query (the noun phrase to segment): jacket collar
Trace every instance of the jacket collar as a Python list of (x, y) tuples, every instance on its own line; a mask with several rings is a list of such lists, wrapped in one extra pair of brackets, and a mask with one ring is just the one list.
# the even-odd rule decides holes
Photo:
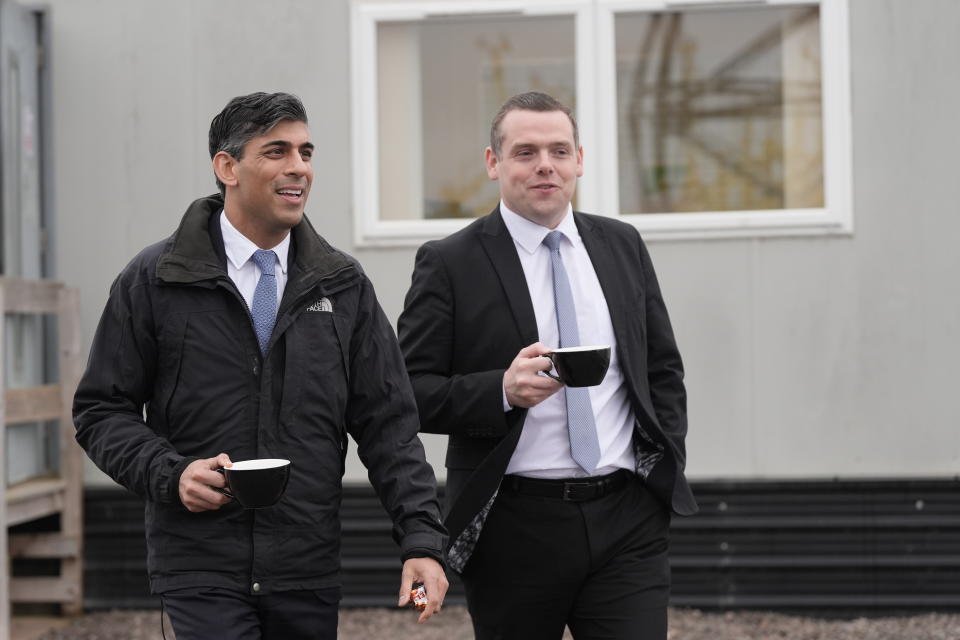
[(498, 206), (487, 216), (481, 222), (479, 238), (493, 268), (496, 272), (516, 325), (523, 347), (539, 340), (536, 319), (526, 280), (514, 242), (503, 220)]
[[(156, 277), (162, 282), (168, 284), (197, 284), (208, 281), (210, 285), (227, 277), (222, 239), (219, 232), (219, 225), (210, 224), (223, 208), (223, 201), (219, 193), (194, 201), (187, 209), (177, 230), (169, 240), (156, 268)], [(291, 230), (291, 253), (289, 257), (290, 274), (287, 286), (295, 296), (323, 280), (331, 279), (329, 286), (336, 288), (353, 280), (359, 273), (351, 260), (328, 244), (314, 229), (305, 215), (301, 222)]]

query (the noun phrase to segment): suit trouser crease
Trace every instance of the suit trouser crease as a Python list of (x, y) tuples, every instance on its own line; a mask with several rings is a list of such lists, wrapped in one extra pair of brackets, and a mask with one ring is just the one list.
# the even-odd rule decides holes
[(634, 479), (624, 489), (594, 500), (575, 502), (519, 494), (507, 486), (501, 490), (486, 522), (475, 551), (462, 576), (477, 640), (559, 640), (567, 624), (577, 640), (662, 640), (666, 638), (670, 575), (667, 553), (670, 515), (664, 505), (650, 493), (640, 480)]

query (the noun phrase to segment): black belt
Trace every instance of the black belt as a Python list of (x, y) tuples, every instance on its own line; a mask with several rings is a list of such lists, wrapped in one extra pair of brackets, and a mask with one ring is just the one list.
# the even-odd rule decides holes
[(557, 499), (567, 501), (579, 502), (593, 500), (623, 489), (631, 479), (637, 476), (624, 468), (612, 473), (602, 476), (567, 479), (542, 479), (511, 475), (504, 476), (503, 482), (505, 486), (522, 495)]

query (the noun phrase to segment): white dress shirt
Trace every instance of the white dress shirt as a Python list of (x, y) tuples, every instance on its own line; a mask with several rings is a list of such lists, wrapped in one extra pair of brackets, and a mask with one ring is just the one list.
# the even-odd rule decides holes
[[(247, 304), (248, 311), (252, 306), (253, 295), (260, 277), (260, 270), (251, 258), (260, 247), (242, 234), (230, 223), (224, 211), (220, 213), (220, 224), (227, 261), (227, 272)], [(272, 248), (277, 257), (275, 268), (277, 287), (277, 301), (281, 300), (287, 280), (287, 263), (290, 240), (289, 232), (278, 245)]]
[[(615, 338), (607, 304), (592, 263), (575, 225), (571, 206), (556, 229), (563, 234), (560, 251), (574, 298), (580, 342), (584, 345), (611, 345), (611, 362), (607, 373), (601, 385), (588, 388), (598, 433), (601, 455), (595, 475), (602, 475), (622, 468), (634, 470), (635, 464), (632, 442), (634, 421), (617, 355)], [(587, 475), (571, 457), (566, 415), (565, 394), (560, 391), (529, 410), (516, 448), (505, 473), (542, 478), (581, 477)], [(549, 347), (559, 346), (559, 336), (554, 299), (552, 270), (549, 249), (541, 243), (551, 229), (536, 224), (509, 210), (501, 200), (500, 209), (503, 220), (514, 242), (524, 272), (535, 314), (540, 342)]]

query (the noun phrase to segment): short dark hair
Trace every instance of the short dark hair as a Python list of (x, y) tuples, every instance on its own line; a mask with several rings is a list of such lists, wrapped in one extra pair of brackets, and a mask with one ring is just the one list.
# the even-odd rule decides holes
[(525, 110), (543, 112), (560, 111), (567, 115), (572, 125), (575, 147), (579, 148), (578, 128), (575, 118), (571, 109), (550, 95), (540, 92), (532, 91), (515, 95), (507, 100), (497, 113), (492, 122), (490, 133), (490, 146), (497, 158), (501, 158), (501, 148), (503, 137), (500, 127), (504, 118), (511, 110)]
[[(223, 151), (239, 161), (242, 157), (243, 148), (251, 138), (264, 134), (283, 121), (290, 121), (307, 123), (307, 116), (301, 100), (297, 96), (286, 93), (271, 93), (258, 92), (231, 99), (220, 113), (212, 119), (209, 131), (209, 150), (211, 159), (219, 152)], [(225, 195), (225, 185), (216, 177), (216, 183), (221, 195)]]

